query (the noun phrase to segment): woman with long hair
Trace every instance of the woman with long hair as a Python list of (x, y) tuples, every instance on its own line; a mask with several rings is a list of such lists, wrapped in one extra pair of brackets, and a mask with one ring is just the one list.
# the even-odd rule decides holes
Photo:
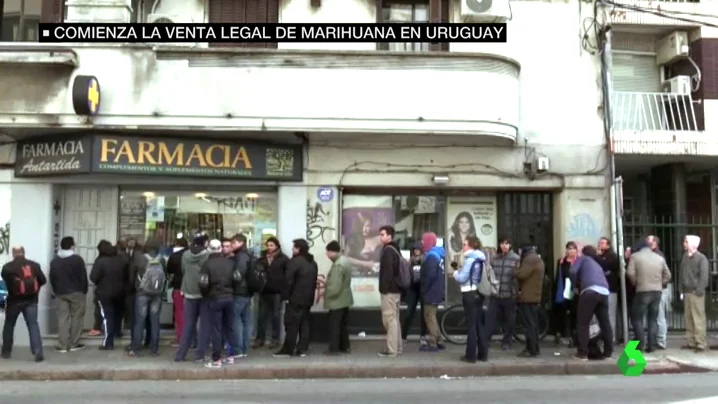
[[(571, 267), (578, 257), (578, 247), (575, 242), (569, 241), (565, 247), (565, 253), (563, 257), (557, 261), (555, 280), (554, 282), (555, 288), (553, 304), (554, 319), (555, 341), (557, 344), (561, 342), (561, 338), (568, 339), (569, 347), (574, 346), (574, 336), (576, 328), (576, 298), (568, 299), (564, 294), (565, 287), (570, 278), (569, 274)], [(577, 286), (572, 285), (572, 289)]]
[(378, 232), (373, 223), (371, 217), (366, 217), (360, 213), (353, 223), (352, 230), (346, 243), (345, 255), (352, 266), (354, 276), (372, 276), (378, 264), (381, 251), (383, 247), (378, 236)]
[(470, 212), (463, 211), (456, 216), (450, 230), (451, 230), (450, 244), (451, 250), (455, 253), (462, 253), (464, 242), (468, 236), (476, 236), (476, 230), (474, 220)]

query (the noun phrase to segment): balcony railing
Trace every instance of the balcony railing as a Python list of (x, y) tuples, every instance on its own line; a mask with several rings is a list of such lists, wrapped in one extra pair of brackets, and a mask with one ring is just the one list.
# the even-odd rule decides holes
[(612, 4), (607, 5), (604, 9), (611, 23), (615, 24), (661, 26), (667, 25), (674, 26), (699, 26), (703, 23), (713, 21), (718, 0), (612, 0)]
[(615, 91), (612, 96), (611, 103), (612, 129), (615, 132), (631, 132), (635, 133), (642, 132), (669, 131), (697, 131), (698, 127), (692, 97), (688, 95), (682, 95), (670, 93), (648, 93)]

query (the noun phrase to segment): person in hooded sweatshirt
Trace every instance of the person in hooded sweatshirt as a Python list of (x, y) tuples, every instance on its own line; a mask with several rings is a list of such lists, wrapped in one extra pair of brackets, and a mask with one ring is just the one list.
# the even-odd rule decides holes
[(584, 361), (588, 360), (589, 348), (589, 329), (592, 318), (596, 315), (600, 328), (603, 341), (603, 354), (605, 358), (610, 358), (613, 351), (613, 332), (608, 311), (610, 290), (603, 268), (599, 263), (598, 252), (594, 246), (584, 246), (582, 250), (582, 256), (576, 259), (570, 269), (571, 282), (579, 292), (577, 319), (577, 336), (578, 342), (577, 353), (573, 358)]
[(688, 343), (682, 349), (692, 349), (697, 352), (701, 352), (707, 349), (706, 332), (705, 295), (709, 280), (709, 262), (705, 255), (698, 251), (700, 243), (700, 237), (693, 235), (686, 235), (683, 244), (685, 252), (680, 262), (681, 280), (681, 285), (684, 301), (686, 335)]
[[(150, 335), (150, 350), (153, 356), (157, 356), (159, 352), (160, 324), (160, 314), (164, 289), (166, 281), (166, 262), (160, 254), (160, 244), (155, 242), (147, 242), (143, 248), (144, 254), (138, 258), (137, 270), (135, 280), (136, 293), (135, 314), (135, 319), (132, 342), (133, 345), (128, 356), (135, 357), (141, 348), (140, 343), (142, 339), (143, 331)], [(156, 279), (156, 283), (151, 281), (145, 285), (143, 285), (145, 279)], [(159, 273), (162, 278), (155, 278), (154, 273)], [(150, 322), (150, 328), (146, 326), (148, 317)]]
[(127, 285), (126, 261), (123, 257), (118, 255), (117, 249), (108, 241), (102, 239), (97, 246), (98, 256), (95, 260), (90, 275), (90, 279), (95, 285), (95, 294), (101, 309), (105, 331), (105, 335), (100, 350), (114, 350), (114, 340), (117, 334), (117, 329), (122, 326), (116, 313), (124, 308)]
[(504, 237), (499, 241), (499, 249), (492, 259), (492, 266), (499, 281), (498, 295), (494, 298), (490, 299), (487, 325), (490, 329), (492, 336), (500, 322), (503, 334), (501, 347), (505, 351), (509, 351), (512, 343), (516, 317), (516, 299), (518, 292), (517, 283), (513, 271), (518, 266), (520, 259), (519, 255), (512, 251), (511, 239)]
[(420, 346), (427, 345), (426, 335), (427, 331), (426, 322), (424, 318), (424, 304), (421, 298), (421, 284), (420, 269), (425, 257), (424, 256), (422, 242), (416, 242), (411, 249), (410, 262), (412, 266), (412, 285), (405, 291), (404, 298), (408, 308), (401, 328), (402, 332), (402, 339), (406, 344), (417, 307), (419, 304), (420, 322)]
[(58, 335), (59, 343), (55, 350), (61, 353), (83, 349), (86, 345), (79, 343), (83, 328), (86, 305), (86, 295), (88, 291), (88, 280), (86, 264), (81, 256), (74, 254), (75, 243), (73, 237), (64, 237), (60, 242), (60, 250), (50, 264), (49, 281), (58, 303), (57, 309), (58, 321)]
[[(454, 280), (459, 284), (462, 297), (462, 303), (467, 325), (467, 342), (465, 354), (459, 360), (471, 363), (488, 360), (488, 343), (492, 330), (484, 328), (483, 296), (478, 293), (478, 287), (481, 277), (481, 271), (476, 269), (482, 269), (486, 261), (486, 256), (481, 250), (482, 246), (478, 238), (474, 236), (467, 236), (463, 243), (463, 251), (464, 259), (462, 268), (455, 272), (449, 268), (449, 276), (453, 276)], [(478, 260), (479, 264), (474, 265)]]
[(600, 237), (598, 244), (598, 252), (597, 261), (603, 269), (609, 286), (610, 295), (609, 298), (609, 317), (611, 321), (611, 325), (615, 336), (618, 323), (617, 321), (621, 319), (618, 315), (619, 309), (620, 277), (620, 260), (617, 254), (613, 251), (610, 240), (606, 237)]
[[(179, 346), (176, 354), (175, 361), (184, 361), (187, 353), (195, 337), (198, 321), (200, 321), (200, 329), (204, 327), (206, 333), (210, 328), (207, 307), (200, 288), (200, 270), (208, 258), (207, 243), (207, 237), (199, 233), (194, 239), (190, 248), (183, 253), (181, 265), (183, 275), (182, 279), (181, 288), (184, 299), (184, 327), (182, 331)], [(203, 362), (207, 345), (207, 341), (198, 344), (195, 353), (194, 360)]]
[(284, 357), (294, 355), (304, 357), (309, 349), (311, 327), (310, 320), (310, 310), (314, 303), (318, 274), (318, 267), (313, 255), (309, 253), (309, 247), (307, 241), (303, 239), (294, 239), (292, 251), (293, 255), (287, 265), (286, 277), (287, 287), (284, 297), (286, 301), (285, 315), (284, 319), (286, 334), (282, 348), (273, 355), (277, 357)]
[(420, 351), (433, 352), (445, 349), (445, 347), (441, 342), (441, 333), (438, 325), (437, 316), (438, 306), (444, 301), (445, 291), (444, 257), (445, 255), (444, 248), (436, 245), (437, 241), (437, 237), (435, 233), (429, 232), (423, 234), (422, 239), (423, 250), (425, 253), (425, 258), (421, 266), (420, 273), (421, 282), (420, 282), (422, 301), (424, 304), (424, 317), (429, 333), (428, 338), (428, 344), (420, 347)]
[(167, 263), (167, 273), (170, 280), (170, 286), (172, 290), (173, 320), (176, 338), (174, 346), (178, 348), (181, 337), (181, 334), (184, 328), (184, 298), (181, 289), (183, 275), (182, 272), (182, 257), (185, 251), (188, 247), (187, 242), (184, 238), (176, 239), (172, 254), (169, 257)]

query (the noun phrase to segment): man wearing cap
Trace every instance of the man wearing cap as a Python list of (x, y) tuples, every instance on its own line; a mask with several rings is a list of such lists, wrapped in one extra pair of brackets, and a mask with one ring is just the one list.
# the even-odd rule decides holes
[(326, 279), (324, 297), (324, 306), (328, 311), (330, 335), (330, 340), (328, 354), (333, 355), (340, 353), (349, 353), (350, 347), (348, 328), (348, 316), (350, 307), (353, 305), (353, 296), (351, 288), (352, 268), (348, 261), (340, 252), (341, 248), (337, 241), (332, 241), (326, 245), (326, 253), (328, 258), (332, 261), (332, 265)]
[[(222, 254), (222, 245), (221, 241), (214, 239), (209, 242), (208, 250), (209, 254), (200, 271), (200, 285), (202, 292), (207, 298), (209, 321), (204, 321), (200, 329), (199, 346), (206, 346), (210, 335), (212, 344), (212, 359), (204, 366), (210, 368), (220, 368), (222, 364), (222, 355), (223, 343), (222, 339), (224, 332), (231, 340), (234, 336), (233, 319), (234, 306), (233, 301), (233, 283), (234, 262)], [(229, 352), (224, 362), (230, 364), (234, 363), (234, 359)], [(210, 327), (205, 327), (208, 322)]]
[[(198, 234), (193, 240), (191, 247), (185, 251), (182, 257), (181, 267), (183, 274), (181, 289), (184, 296), (184, 328), (181, 334), (179, 347), (174, 361), (184, 361), (186, 354), (189, 349), (195, 334), (198, 320), (201, 320), (200, 328), (205, 327), (205, 331), (209, 328), (206, 306), (200, 288), (200, 272), (202, 267), (207, 260), (208, 256), (208, 252), (206, 248), (207, 242), (207, 237), (203, 234)], [(199, 343), (195, 355), (195, 360), (200, 361), (204, 361), (205, 352), (207, 344)]]

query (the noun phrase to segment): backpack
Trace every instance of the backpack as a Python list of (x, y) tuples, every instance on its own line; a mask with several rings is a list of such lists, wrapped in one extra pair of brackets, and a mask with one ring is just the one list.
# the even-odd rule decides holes
[(399, 288), (403, 289), (407, 289), (412, 285), (413, 277), (413, 268), (410, 262), (404, 258), (398, 250), (392, 246), (388, 247), (395, 252), (399, 258), (399, 275), (396, 281)]
[(250, 259), (248, 263), (248, 267), (246, 275), (247, 286), (251, 292), (256, 293), (261, 293), (266, 286), (267, 282), (267, 273), (265, 269), (264, 265), (260, 265), (255, 257), (251, 254), (249, 254)]
[(139, 280), (139, 292), (152, 297), (160, 296), (164, 293), (166, 278), (160, 256), (153, 258), (149, 258), (146, 269), (142, 277), (138, 276)]
[(473, 280), (473, 275), (475, 270), (480, 270), (479, 282), (477, 291), (481, 296), (489, 297), (497, 295), (499, 291), (499, 282), (496, 277), (494, 270), (488, 262), (476, 259), (472, 264), (470, 271), (470, 279)]
[(36, 274), (34, 273), (30, 264), (26, 263), (21, 266), (20, 273), (16, 275), (14, 286), (14, 294), (18, 296), (30, 296), (35, 295), (39, 292), (40, 286)]

